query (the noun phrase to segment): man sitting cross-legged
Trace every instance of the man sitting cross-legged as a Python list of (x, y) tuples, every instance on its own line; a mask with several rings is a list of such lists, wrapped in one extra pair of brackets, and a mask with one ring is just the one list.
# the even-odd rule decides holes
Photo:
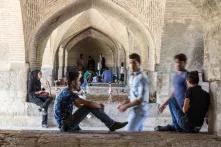
[[(122, 128), (127, 125), (127, 122), (121, 123), (122, 122), (117, 122), (113, 120), (107, 115), (105, 114), (104, 109), (104, 105), (89, 101), (79, 98), (80, 97), (76, 94), (72, 92), (74, 91), (78, 91), (80, 88), (80, 78), (79, 73), (76, 69), (76, 71), (69, 73), (68, 77), (67, 78), (68, 82), (68, 86), (60, 92), (56, 98), (54, 106), (54, 112), (55, 118), (58, 124), (59, 129), (63, 132), (70, 131), (77, 131), (81, 130), (79, 126), (79, 124), (90, 112), (94, 115), (99, 119), (108, 127), (110, 131), (114, 131), (118, 129)], [(78, 107), (79, 109), (73, 114), (72, 115), (73, 107), (74, 105)]]
[[(182, 109), (180, 109), (179, 105), (175, 99), (170, 99), (169, 102), (170, 109), (171, 109), (173, 113), (171, 113), (173, 121), (178, 125), (180, 129), (178, 130), (181, 132), (187, 132), (198, 133), (201, 128), (203, 124), (204, 120), (204, 118), (208, 110), (209, 104), (209, 94), (205, 91), (198, 85), (199, 80), (198, 71), (194, 71), (187, 74), (187, 84), (188, 88), (186, 94), (186, 96), (184, 100), (184, 104)], [(155, 128), (156, 130), (163, 131), (168, 131), (167, 127), (163, 127), (159, 126)]]

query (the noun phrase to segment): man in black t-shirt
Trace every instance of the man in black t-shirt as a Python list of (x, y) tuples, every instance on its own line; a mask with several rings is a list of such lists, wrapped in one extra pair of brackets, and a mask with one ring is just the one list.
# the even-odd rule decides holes
[[(174, 99), (170, 99), (169, 101), (170, 109), (172, 109), (174, 119), (178, 125), (179, 125), (180, 129), (175, 131), (186, 132), (193, 132), (195, 133), (199, 132), (203, 124), (205, 115), (208, 111), (209, 104), (210, 102), (209, 98), (209, 94), (205, 91), (198, 85), (199, 81), (198, 71), (193, 71), (188, 73), (187, 78), (187, 87), (188, 87), (184, 101), (184, 104), (182, 110), (179, 106), (176, 100)], [(166, 131), (168, 131), (168, 129), (164, 129), (163, 127), (159, 127), (155, 130)]]
[(210, 101), (209, 96), (209, 94), (201, 88), (202, 87), (198, 85), (199, 79), (198, 73), (197, 71), (193, 71), (188, 74), (187, 81), (188, 89), (186, 93), (186, 97), (184, 101), (183, 111), (188, 122), (187, 128), (191, 128), (190, 129), (194, 128), (199, 130), (203, 124), (204, 120), (205, 117), (208, 111)]

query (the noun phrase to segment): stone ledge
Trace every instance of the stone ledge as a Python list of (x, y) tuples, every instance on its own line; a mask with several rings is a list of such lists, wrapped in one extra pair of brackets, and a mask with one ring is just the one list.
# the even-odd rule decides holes
[(57, 131), (0, 131), (0, 145), (6, 147), (11, 147), (15, 146), (28, 147), (32, 146), (43, 147), (47, 147), (51, 146), (56, 147), (69, 147), (67, 146), (76, 147), (89, 147), (87, 146), (94, 147), (100, 146), (111, 147), (149, 147), (147, 146), (156, 147), (210, 147), (212, 146), (217, 147), (221, 147), (221, 138), (214, 135), (204, 134), (190, 134), (172, 133), (166, 132), (162, 133), (158, 132), (146, 132), (138, 133), (118, 132), (110, 133), (106, 131), (83, 131), (79, 133), (61, 133)]

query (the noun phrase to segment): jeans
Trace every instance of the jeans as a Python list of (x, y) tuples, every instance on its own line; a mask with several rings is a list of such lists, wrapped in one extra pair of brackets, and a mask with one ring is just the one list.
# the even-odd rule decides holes
[(142, 112), (138, 109), (134, 108), (132, 108), (129, 114), (128, 120), (127, 131), (134, 132), (139, 132), (143, 131), (143, 126), (144, 122), (147, 117), (147, 116), (146, 112)]
[(78, 109), (75, 113), (70, 116), (65, 120), (64, 119), (61, 127), (63, 126), (68, 129), (67, 130), (71, 129), (73, 130), (77, 130), (79, 129), (79, 125), (82, 120), (90, 113), (91, 113), (100, 120), (109, 128), (110, 128), (114, 125), (115, 121), (110, 118), (103, 110), (104, 109), (88, 108), (84, 106), (82, 106), (82, 107)]
[(174, 97), (170, 99), (168, 105), (169, 103), (169, 108), (171, 113), (173, 125), (174, 129), (178, 131), (185, 132), (199, 132), (200, 128), (195, 126), (193, 126), (190, 124), (188, 119), (180, 108), (175, 98)]
[(30, 97), (29, 101), (39, 106), (40, 106), (40, 107), (45, 109), (46, 113), (43, 113), (42, 116), (42, 124), (47, 124), (48, 122), (48, 108), (52, 100), (47, 96), (39, 96), (34, 95), (30, 96)]

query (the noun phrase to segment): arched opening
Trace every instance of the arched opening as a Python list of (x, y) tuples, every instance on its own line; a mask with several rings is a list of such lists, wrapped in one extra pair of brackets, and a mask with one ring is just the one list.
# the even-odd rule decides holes
[[(76, 37), (83, 31), (87, 28), (90, 27), (98, 28), (102, 33), (106, 33), (112, 38), (123, 44), (127, 54), (133, 52), (137, 52), (141, 54), (143, 59), (142, 63), (145, 70), (155, 70), (155, 47), (151, 33), (149, 33), (148, 29), (141, 23), (134, 18), (129, 15), (129, 17), (123, 14), (124, 12), (112, 5), (109, 7), (110, 2), (106, 6), (109, 8), (104, 10), (102, 2), (98, 1), (93, 1), (92, 7), (84, 4), (83, 10), (76, 12), (74, 11), (65, 16), (70, 18), (65, 19), (64, 24), (59, 21), (63, 19), (65, 12), (57, 18), (56, 16), (51, 16), (56, 18), (54, 22), (49, 25), (46, 23), (50, 22), (51, 18), (44, 23), (40, 28), (36, 36), (43, 36), (42, 30), (45, 34), (45, 30), (48, 26), (57, 27), (60, 23), (63, 30), (65, 26), (61, 25), (65, 24), (71, 24), (61, 36), (57, 41), (57, 46), (55, 46), (55, 53), (59, 54), (56, 49), (62, 50), (61, 52), (67, 48), (66, 44), (74, 37), (74, 39), (70, 42), (75, 42), (76, 46), (71, 46), (73, 52), (77, 48), (82, 47), (86, 47), (78, 44), (80, 44), (78, 40), (79, 38), (82, 42), (88, 39), (81, 40), (80, 37)], [(109, 29), (108, 27), (104, 28), (102, 27), (100, 22), (93, 22), (94, 15), (93, 14), (97, 11), (101, 11), (103, 16), (98, 18), (104, 18), (108, 20), (109, 23), (111, 19), (115, 21), (110, 26), (110, 28), (118, 30), (115, 32), (121, 32), (121, 30), (116, 27), (118, 23), (122, 27), (124, 31), (124, 36), (126, 33), (126, 40), (122, 40), (115, 35), (104, 31)], [(39, 43), (38, 39), (34, 40), (40, 45), (32, 48), (37, 50), (36, 58), (30, 61), (31, 68), (37, 67), (42, 65), (41, 59), (45, 51), (44, 47), (46, 43)], [(63, 63), (58, 61), (57, 66), (63, 66), (61, 69), (63, 70), (61, 75), (63, 76), (65, 72), (65, 66), (73, 66), (68, 64), (68, 62), (72, 64), (77, 61), (68, 61), (72, 56), (67, 56), (67, 62), (65, 62), (65, 58), (62, 58)], [(117, 16), (116, 16), (115, 12), (120, 12), (124, 19), (122, 20)], [(68, 51), (66, 55), (75, 55), (71, 58), (76, 57), (77, 52), (68, 54)], [(61, 32), (56, 28), (57, 36)], [(73, 18), (73, 23), (66, 22)], [(127, 27), (126, 23), (130, 22)], [(74, 15), (70, 15), (71, 13), (75, 13)], [(50, 33), (50, 29), (46, 32)], [(109, 12), (113, 10), (114, 13)], [(91, 36), (87, 34), (86, 36)], [(126, 42), (127, 44), (122, 43)], [(110, 18), (109, 20), (106, 18)], [(98, 42), (95, 44), (99, 44)], [(55, 60), (57, 60), (55, 56)], [(156, 83), (155, 81), (152, 83)]]
[[(58, 12), (54, 14), (43, 23), (36, 32), (32, 39), (30, 53), (29, 51), (29, 56), (30, 68), (34, 69), (41, 66), (42, 57), (46, 43), (46, 41), (44, 41), (54, 29), (67, 20), (79, 14), (92, 8), (102, 12), (104, 14), (115, 20), (125, 26), (125, 28), (130, 35), (126, 37), (134, 37), (134, 44), (130, 45), (125, 49), (129, 49), (132, 51), (142, 52), (142, 56), (144, 56), (143, 61), (145, 69), (153, 70), (155, 62), (154, 61), (154, 56), (155, 49), (153, 41), (153, 37), (146, 27), (134, 17), (121, 8), (115, 4), (111, 2), (100, 1), (98, 0), (93, 1), (89, 1), (82, 0), (66, 7)], [(92, 2), (91, 6), (90, 2)]]
[[(78, 59), (80, 54), (83, 54), (85, 59), (85, 67), (87, 67), (88, 56), (89, 57), (90, 56), (94, 59), (96, 64), (98, 63), (98, 59), (100, 53), (101, 54), (105, 57), (106, 61), (106, 66), (110, 69), (115, 73), (117, 72), (119, 66), (122, 62), (126, 64), (126, 54), (124, 48), (121, 47), (120, 43), (114, 40), (105, 34), (93, 28), (87, 28), (87, 29), (74, 36), (73, 36), (65, 41), (63, 41), (61, 46), (60, 46), (56, 52), (54, 60), (53, 75), (55, 76), (52, 78), (56, 80), (64, 77), (66, 72), (67, 72), (75, 66), (76, 66), (77, 60)], [(59, 56), (60, 53), (61, 59)]]
[[(106, 59), (106, 64), (112, 68), (113, 72), (117, 71), (121, 62), (126, 63), (126, 58), (130, 53), (135, 52), (139, 53), (142, 57), (142, 67), (146, 70), (154, 70), (155, 58), (154, 60), (155, 48), (152, 35), (142, 22), (139, 21), (129, 13), (112, 2), (99, 1), (99, 0), (88, 1), (83, 0), (76, 3), (73, 3), (72, 8), (67, 5), (64, 9), (53, 15), (40, 25), (33, 37), (29, 57), (30, 69), (32, 70), (36, 68), (42, 68), (43, 72), (48, 74), (47, 79), (53, 79), (50, 81), (61, 78), (65, 75), (66, 71), (76, 63), (76, 57), (79, 57), (79, 53), (83, 53), (86, 57), (90, 55), (97, 61), (97, 54), (102, 53)], [(108, 93), (108, 87), (104, 87), (105, 97)], [(118, 88), (116, 93), (124, 93)], [(73, 8), (81, 6), (81, 10)], [(92, 6), (87, 4), (93, 2)], [(88, 53), (89, 50), (93, 53)], [(119, 117), (118, 115), (114, 117)]]
[[(113, 51), (113, 47), (97, 39), (91, 38), (89, 37), (82, 40), (79, 42), (69, 50), (68, 55), (68, 61), (67, 66), (71, 66), (76, 64), (77, 60), (79, 57), (79, 53), (83, 54), (85, 56), (85, 60), (88, 61), (88, 57), (90, 56), (94, 59), (96, 63), (99, 61), (99, 54), (103, 54), (106, 60), (106, 66), (111, 68), (115, 66), (114, 60), (114, 56), (116, 56)], [(86, 65), (84, 66), (87, 66), (87, 62), (85, 63)]]
[[(166, 6), (166, 12), (160, 7), (155, 6), (155, 2), (151, 1), (121, 1), (117, 0), (111, 1), (87, 0), (66, 1), (64, 5), (59, 5), (62, 1), (57, 0), (51, 1), (46, 0), (38, 1), (31, 1), (21, 0), (21, 3), (34, 3), (27, 10), (27, 14), (31, 14), (31, 18), (24, 21), (30, 21), (30, 28), (24, 28), (24, 33), (29, 33), (28, 37), (31, 38), (26, 40), (27, 48), (30, 57), (26, 54), (28, 59), (27, 61), (30, 65), (31, 69), (43, 67), (50, 68), (49, 75), (54, 67), (54, 61), (58, 60), (56, 53), (62, 48), (66, 47), (68, 41), (71, 48), (80, 42), (89, 38), (97, 39), (96, 43), (107, 42), (106, 40), (112, 40), (117, 52), (126, 56), (132, 52), (139, 52), (143, 57), (144, 69), (156, 69), (157, 73), (153, 73), (154, 79), (157, 79), (155, 74), (166, 72), (170, 72), (173, 55), (179, 52), (185, 52), (189, 57), (190, 68), (202, 70), (204, 60), (204, 66), (207, 73), (207, 78), (210, 82), (210, 90), (213, 97), (212, 102), (215, 119), (212, 123), (217, 123), (214, 129), (218, 130), (220, 117), (219, 109), (220, 97), (219, 89), (220, 81), (220, 63), (219, 52), (220, 46), (219, 42), (220, 38), (219, 2), (211, 2), (207, 0), (200, 2), (196, 0), (174, 2), (173, 0), (162, 1), (158, 3), (165, 3), (170, 2)], [(160, 25), (153, 20), (158, 18), (155, 14), (156, 10), (163, 11), (163, 19), (168, 21), (164, 25), (162, 36), (153, 31), (155, 26)], [(14, 51), (9, 44), (10, 52), (2, 59), (5, 60), (10, 55), (10, 62), (23, 62), (23, 55), (18, 54), (15, 56), (16, 45)], [(93, 28), (104, 34), (102, 37), (88, 35), (83, 39), (77, 36), (90, 27)], [(170, 83), (171, 77), (166, 73), (168, 75), (163, 75), (158, 82), (152, 82), (159, 84), (160, 80), (164, 80), (166, 87), (171, 87)], [(155, 48), (159, 49), (159, 42), (154, 41), (162, 39), (162, 49), (160, 54)], [(161, 56), (159, 65), (155, 68), (155, 56)], [(17, 78), (18, 84), (17, 89), (25, 89), (26, 85), (20, 86), (19, 84), (20, 80)], [(151, 14), (155, 15), (149, 19), (140, 19), (140, 14), (148, 18)], [(192, 19), (206, 19), (206, 21), (196, 23)], [(16, 65), (10, 64), (9, 70), (14, 69)], [(192, 7), (197, 8), (198, 13), (192, 12)], [(7, 87), (5, 91), (14, 91)], [(37, 18), (32, 14), (37, 11)], [(37, 8), (38, 5), (42, 6), (42, 10)], [(176, 4), (184, 6), (180, 9)], [(11, 80), (11, 76), (8, 76), (7, 79)], [(65, 68), (66, 61), (62, 66)], [(106, 36), (108, 39), (101, 39)], [(25, 84), (26, 76), (23, 81)], [(25, 96), (26, 91), (22, 92)], [(162, 97), (166, 96), (164, 92)], [(35, 31), (30, 31), (31, 28)], [(166, 89), (167, 92), (171, 90)], [(24, 97), (23, 95), (18, 97)], [(147, 6), (147, 4), (152, 6)], [(188, 7), (188, 12), (186, 11)], [(99, 19), (94, 19), (96, 17)], [(17, 95), (22, 95), (18, 93)]]

